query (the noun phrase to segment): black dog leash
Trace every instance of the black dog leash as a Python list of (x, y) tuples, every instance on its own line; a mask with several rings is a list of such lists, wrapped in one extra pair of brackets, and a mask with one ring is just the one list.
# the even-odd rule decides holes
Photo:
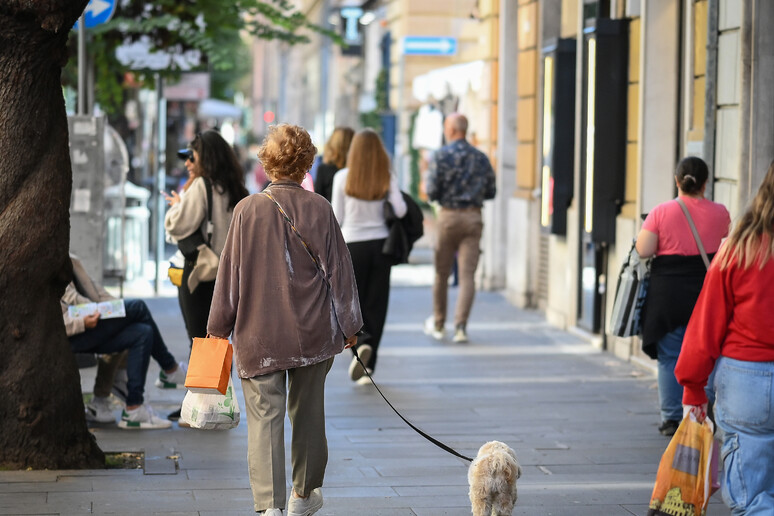
[[(369, 373), (365, 365), (360, 358), (355, 348), (351, 348), (355, 357), (374, 387), (389, 406), (405, 423), (423, 437), (448, 453), (472, 463), (473, 459), (461, 454), (447, 445), (429, 435), (417, 427), (404, 417), (389, 401), (378, 387)], [(282, 217), (289, 225), (291, 229), (301, 241), (307, 253), (320, 273), (329, 290), (330, 286), (325, 278), (325, 274), (320, 265), (319, 261), (315, 256), (312, 250), (300, 234), (292, 221), (285, 211), (268, 191), (261, 192), (272, 201), (278, 209)]]
[(354, 347), (351, 348), (354, 354), (356, 359), (373, 385), (384, 400), (395, 413), (410, 427), (420, 435), (443, 450), (457, 457), (472, 463), (472, 458), (463, 455), (447, 445), (429, 435), (417, 427), (404, 417), (390, 402), (385, 396), (374, 381), (371, 375), (369, 374), (365, 364), (363, 363)]

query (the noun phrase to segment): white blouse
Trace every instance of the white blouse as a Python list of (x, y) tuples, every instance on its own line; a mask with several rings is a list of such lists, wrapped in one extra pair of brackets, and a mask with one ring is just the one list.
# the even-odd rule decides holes
[[(333, 179), (331, 204), (336, 218), (339, 223), (344, 239), (346, 243), (381, 239), (386, 238), (389, 232), (383, 214), (383, 199), (369, 201), (357, 199), (345, 194), (345, 188), (348, 169), (346, 168), (337, 172)], [(387, 199), (392, 205), (397, 217), (403, 217), (408, 210), (397, 183), (397, 179), (392, 175)]]
[[(179, 202), (169, 207), (165, 216), (165, 228), (167, 235), (176, 242), (192, 234), (198, 229), (202, 231), (206, 240), (207, 210), (207, 196), (205, 182), (201, 177), (197, 177), (192, 183)], [(211, 246), (212, 250), (219, 256), (224, 246), (232, 215), (232, 209), (228, 207), (229, 197), (227, 192), (221, 192), (217, 186), (213, 185), (213, 207), (212, 214), (213, 230)]]

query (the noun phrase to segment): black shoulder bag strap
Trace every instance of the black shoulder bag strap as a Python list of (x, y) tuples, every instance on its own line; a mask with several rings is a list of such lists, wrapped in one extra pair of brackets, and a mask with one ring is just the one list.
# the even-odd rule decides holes
[(210, 179), (205, 177), (203, 180), (205, 184), (207, 197), (207, 224), (206, 226), (207, 238), (206, 242), (208, 247), (211, 247), (211, 242), (214, 226), (212, 222), (212, 215), (213, 193), (212, 191), (213, 187)]
[[(440, 448), (451, 454), (472, 463), (473, 459), (465, 456), (429, 435), (417, 427), (408, 420), (392, 405), (379, 388), (369, 373), (365, 365), (360, 358), (353, 346), (352, 350), (358, 362), (373, 385), (384, 400), (395, 413), (410, 427), (423, 437)], [(264, 190), (262, 194), (269, 198), (275, 205), (284, 219), (289, 225), (294, 233), (301, 241), (310, 257), (321, 274), (330, 292), (330, 286), (327, 281), (318, 260), (314, 256), (310, 248), (298, 231), (292, 221), (283, 209), (270, 193)]]

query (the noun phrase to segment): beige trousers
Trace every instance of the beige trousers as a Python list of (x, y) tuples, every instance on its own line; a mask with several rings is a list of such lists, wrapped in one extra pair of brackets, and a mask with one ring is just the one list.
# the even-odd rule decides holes
[(115, 375), (118, 369), (126, 369), (127, 365), (128, 350), (119, 353), (100, 355), (98, 358), (98, 366), (93, 391), (94, 395), (98, 397), (109, 397), (111, 394)]
[(325, 379), (335, 359), (331, 358), (318, 364), (269, 374), (241, 380), (244, 393), (248, 428), (248, 465), (255, 512), (273, 508), (285, 509), (287, 497), (286, 486), (284, 423), (286, 408), (292, 426), (291, 449), (292, 479), (293, 489), (302, 496), (308, 496), (312, 490), (322, 486), (328, 457), (327, 440), (325, 430), (324, 393)]
[(434, 320), (436, 328), (442, 328), (446, 320), (448, 287), (448, 279), (453, 266), (455, 255), (457, 255), (458, 265), (459, 290), (454, 321), (455, 328), (460, 326), (465, 327), (469, 317), (475, 293), (474, 277), (480, 254), (479, 246), (483, 228), (481, 210), (477, 208), (459, 209), (441, 208), (437, 221), (437, 237), (435, 249), (435, 276), (433, 290)]

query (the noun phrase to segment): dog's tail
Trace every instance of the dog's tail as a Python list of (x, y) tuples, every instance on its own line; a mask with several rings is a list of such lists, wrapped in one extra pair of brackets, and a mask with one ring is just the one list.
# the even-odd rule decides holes
[(521, 477), (521, 468), (516, 459), (509, 454), (499, 454), (492, 457), (490, 465), (496, 477), (504, 479), (505, 483), (510, 486), (514, 484), (517, 479)]

